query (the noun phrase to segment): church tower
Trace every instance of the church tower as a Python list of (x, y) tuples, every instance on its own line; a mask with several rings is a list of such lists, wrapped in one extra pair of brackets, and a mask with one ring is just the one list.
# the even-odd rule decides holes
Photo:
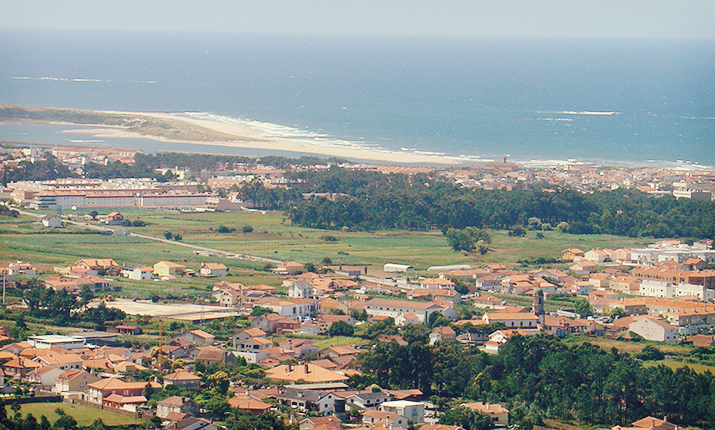
[(537, 317), (539, 319), (539, 323), (543, 329), (545, 326), (544, 298), (544, 293), (540, 288), (534, 289), (533, 300), (533, 312)]

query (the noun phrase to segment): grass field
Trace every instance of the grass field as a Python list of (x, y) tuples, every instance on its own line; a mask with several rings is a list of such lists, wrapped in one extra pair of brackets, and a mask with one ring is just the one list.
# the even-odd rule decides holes
[(678, 361), (665, 359), (667, 360), (652, 361), (644, 362), (644, 366), (651, 366), (664, 365), (674, 370), (685, 367), (689, 367), (693, 370), (698, 373), (703, 373), (709, 371), (715, 375), (715, 366), (710, 366), (702, 364), (694, 363), (686, 363)]
[(620, 340), (584, 335), (567, 337), (563, 342), (568, 345), (572, 346), (579, 345), (586, 342), (599, 346), (608, 351), (615, 347), (619, 352), (634, 353), (640, 352), (647, 344), (653, 346), (666, 354), (677, 355), (686, 355), (690, 353), (692, 347), (675, 344), (669, 344), (653, 342), (631, 342)]
[[(92, 424), (96, 419), (101, 419), (106, 426), (116, 426), (134, 424), (141, 424), (145, 421), (133, 418), (110, 411), (100, 409), (85, 405), (60, 403), (36, 403), (22, 405), (21, 410), (22, 415), (32, 414), (39, 421), (40, 416), (45, 415), (52, 424), (60, 417), (55, 412), (56, 408), (61, 408), (66, 414), (75, 418), (80, 426), (86, 426)], [(8, 416), (14, 414), (7, 405)]]
[[(132, 232), (163, 238), (166, 231), (183, 235), (183, 242), (233, 252), (260, 256), (282, 261), (293, 260), (320, 264), (326, 256), (336, 264), (365, 264), (379, 267), (388, 262), (407, 263), (421, 271), (432, 265), (467, 264), (476, 267), (485, 262), (501, 262), (511, 265), (524, 258), (558, 258), (564, 248), (575, 247), (579, 248), (630, 246), (646, 244), (647, 240), (601, 235), (571, 235), (553, 231), (544, 233), (545, 239), (535, 239), (535, 232), (529, 232), (525, 238), (510, 237), (503, 231), (491, 231), (493, 251), (484, 256), (453, 251), (439, 231), (417, 232), (407, 231), (352, 232), (319, 230), (292, 226), (280, 212), (201, 213), (184, 214), (173, 211), (156, 211), (131, 209), (122, 211), (126, 219), (145, 221), (146, 227), (128, 227)], [(229, 267), (231, 276), (225, 280), (250, 284), (280, 285), (280, 278), (262, 270), (264, 263), (195, 255), (190, 248), (131, 236), (103, 236), (88, 228), (71, 225), (63, 229), (45, 230), (34, 217), (0, 217), (0, 262), (15, 260), (30, 261), (44, 273), (51, 272), (54, 267), (72, 264), (81, 258), (112, 258), (120, 264), (140, 263), (150, 266), (163, 259), (179, 262), (196, 271), (202, 262), (222, 262)], [(114, 281), (122, 287), (121, 295), (145, 298), (154, 293), (164, 296), (171, 294), (177, 297), (202, 295), (209, 291), (214, 279), (182, 278), (175, 282), (131, 281), (121, 278)], [(230, 233), (217, 233), (220, 226), (236, 229)], [(253, 232), (242, 233), (242, 226), (252, 226)], [(325, 236), (334, 236), (335, 241), (325, 240)]]

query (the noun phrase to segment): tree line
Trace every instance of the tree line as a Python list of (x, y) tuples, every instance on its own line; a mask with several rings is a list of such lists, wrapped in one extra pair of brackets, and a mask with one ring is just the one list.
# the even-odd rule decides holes
[(710, 428), (715, 420), (715, 379), (710, 372), (698, 373), (687, 367), (674, 370), (662, 365), (647, 367), (631, 355), (613, 350), (607, 351), (588, 343), (569, 347), (550, 335), (527, 336), (514, 336), (503, 346), (498, 355), (486, 354), (475, 347), (467, 348), (457, 344), (441, 343), (431, 346), (419, 341), (402, 347), (394, 342), (377, 344), (375, 348), (363, 354), (359, 362), (364, 374), (352, 381), (359, 386), (374, 383), (384, 388), (399, 389), (417, 388), (436, 399), (452, 398), (506, 404), (517, 422), (521, 421), (527, 427), (545, 417), (577, 421), (594, 425), (627, 425), (646, 416), (668, 416), (669, 420), (679, 424)]
[[(285, 208), (294, 224), (314, 228), (364, 230), (397, 229), (420, 230), (473, 227), (478, 228), (508, 229), (518, 226), (527, 227), (538, 219), (538, 225), (546, 229), (558, 226), (561, 230), (576, 234), (611, 234), (635, 237), (715, 238), (715, 203), (669, 197), (655, 198), (636, 190), (597, 191), (592, 194), (585, 194), (569, 189), (546, 192), (539, 188), (506, 190), (484, 190), (461, 187), (450, 181), (425, 175), (384, 175), (377, 172), (351, 171), (335, 167), (327, 171), (295, 173), (311, 192), (339, 193), (335, 199), (317, 197), (307, 200), (297, 200)], [(257, 202), (271, 200), (265, 196)], [(270, 194), (272, 189), (260, 192)]]

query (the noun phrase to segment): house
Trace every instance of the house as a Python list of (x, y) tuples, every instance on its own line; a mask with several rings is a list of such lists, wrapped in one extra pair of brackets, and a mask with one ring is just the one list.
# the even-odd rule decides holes
[(151, 280), (154, 272), (154, 269), (151, 267), (139, 264), (133, 264), (125, 266), (122, 270), (122, 276), (129, 279), (138, 280)]
[(258, 306), (269, 309), (284, 317), (299, 319), (319, 316), (320, 312), (320, 302), (316, 300), (301, 298), (295, 298), (291, 300), (283, 300), (276, 298), (269, 298), (254, 303), (254, 306)]
[(193, 416), (198, 415), (200, 408), (198, 404), (188, 397), (172, 396), (156, 403), (156, 415), (160, 418), (167, 418), (171, 412), (175, 413), (191, 415)]
[(504, 300), (487, 294), (485, 295), (481, 295), (473, 299), (473, 303), (475, 307), (479, 307), (495, 309), (499, 306), (503, 306)]
[(325, 357), (333, 358), (345, 356), (356, 356), (361, 352), (354, 347), (347, 345), (339, 345), (326, 348), (320, 351), (320, 356)]
[(266, 378), (275, 380), (293, 382), (300, 380), (305, 381), (305, 383), (316, 383), (341, 382), (350, 379), (343, 375), (312, 364), (306, 363), (307, 364), (296, 365), (288, 364), (275, 367), (266, 371)]
[(110, 394), (103, 399), (102, 404), (103, 408), (105, 406), (113, 408), (126, 410), (132, 412), (136, 412), (141, 406), (145, 405), (148, 401), (145, 396), (141, 395), (129, 396), (123, 396), (119, 394)]
[(687, 338), (685, 342), (692, 344), (693, 346), (704, 347), (710, 347), (715, 345), (715, 336), (709, 336), (700, 334)]
[(186, 266), (181, 264), (176, 263), (169, 261), (160, 261), (154, 265), (154, 274), (160, 277), (169, 276), (176, 276), (174, 277), (183, 276), (186, 272)]
[(126, 335), (137, 335), (142, 334), (142, 330), (140, 327), (131, 325), (118, 325), (113, 328), (113, 331), (119, 334)]
[(488, 312), (483, 315), (482, 320), (487, 324), (491, 324), (497, 322), (502, 322), (509, 328), (537, 329), (539, 320), (537, 316), (531, 313), (523, 312)]
[(290, 283), (287, 292), (288, 296), (292, 298), (315, 298), (314, 289), (313, 285), (306, 281), (302, 280), (295, 280)]
[(37, 361), (45, 366), (50, 366), (55, 367), (64, 371), (74, 369), (81, 369), (83, 360), (78, 354), (47, 354), (36, 358)]
[(679, 341), (679, 334), (678, 327), (670, 324), (660, 318), (654, 317), (647, 317), (635, 321), (628, 325), (630, 331), (637, 334), (647, 340), (662, 342), (673, 343)]
[(228, 272), (228, 267), (221, 263), (201, 263), (200, 270), (200, 274), (205, 277), (211, 277), (226, 276)]
[(452, 281), (448, 279), (442, 278), (427, 278), (421, 281), (420, 286), (423, 289), (444, 289), (453, 290), (456, 288), (456, 284)]
[(346, 407), (352, 409), (363, 410), (374, 409), (383, 403), (392, 399), (392, 397), (389, 393), (382, 391), (373, 392), (372, 390), (366, 390), (364, 391), (359, 391), (346, 397), (345, 400)]
[(264, 338), (267, 334), (266, 332), (256, 327), (251, 327), (253, 328), (249, 328), (236, 331), (232, 337), (232, 343), (234, 348), (237, 348), (237, 344), (241, 341), (257, 337)]
[(448, 307), (442, 306), (434, 302), (424, 302), (401, 300), (374, 298), (365, 303), (365, 311), (370, 316), (382, 316), (396, 319), (398, 316), (411, 313), (417, 316), (419, 323), (426, 324), (429, 320), (429, 316), (434, 312), (441, 312), (449, 319), (456, 320), (457, 315), (450, 303)]
[(290, 275), (291, 274), (296, 274), (303, 271), (306, 267), (302, 264), (294, 261), (290, 261), (279, 264), (277, 268), (273, 269), (274, 272), (278, 274)]
[(62, 220), (59, 216), (55, 215), (45, 215), (41, 220), (42, 224), (44, 227), (53, 228), (62, 228), (63, 224)]
[(590, 273), (596, 270), (596, 264), (588, 260), (583, 259), (576, 261), (569, 266), (569, 270), (570, 270), (579, 275), (582, 275)]
[(121, 268), (115, 260), (111, 259), (81, 259), (74, 264), (74, 266), (87, 269), (96, 271), (99, 275), (118, 276), (121, 274)]
[(17, 357), (7, 362), (2, 365), (5, 375), (12, 378), (17, 379), (25, 379), (28, 374), (37, 368), (42, 367), (42, 365), (35, 361), (28, 358), (21, 357)]
[(194, 390), (200, 389), (201, 377), (198, 376), (184, 370), (178, 370), (174, 372), (163, 377), (164, 387), (166, 387), (170, 385), (174, 385), (181, 389)]
[(442, 327), (435, 327), (432, 331), (429, 336), (429, 341), (430, 345), (434, 345), (437, 342), (456, 342), (456, 333), (453, 329), (448, 326), (444, 326)]
[(405, 327), (410, 324), (419, 324), (421, 323), (417, 315), (410, 313), (402, 314), (395, 318), (395, 325), (401, 327)]
[(182, 339), (187, 341), (191, 344), (212, 345), (214, 341), (214, 336), (202, 330), (191, 330), (175, 336), (174, 335), (174, 339), (177, 340)]
[(195, 350), (196, 352), (193, 356), (195, 361), (199, 361), (203, 362), (207, 364), (214, 363), (218, 363), (235, 362), (236, 360), (235, 355), (231, 354), (228, 354), (224, 351), (218, 348), (208, 345), (194, 348), (190, 353)]
[(46, 389), (50, 389), (55, 386), (55, 381), (57, 377), (61, 375), (64, 371), (56, 367), (50, 366), (45, 366), (36, 368), (27, 374), (25, 378), (28, 382), (37, 384)]
[(309, 412), (321, 414), (332, 414), (335, 410), (335, 403), (336, 395), (331, 392), (320, 390), (285, 388), (276, 397), (280, 404), (305, 412)]
[(425, 404), (421, 402), (417, 402), (404, 400), (396, 400), (384, 402), (379, 406), (380, 411), (396, 414), (406, 418), (414, 424), (420, 424), (424, 423), (424, 418)]
[(21, 261), (11, 262), (7, 267), (6, 272), (8, 276), (25, 275), (31, 276), (33, 275), (37, 275), (38, 273), (37, 269), (35, 268), (29, 263)]
[(562, 258), (560, 258), (564, 261), (574, 261), (578, 258), (584, 258), (585, 256), (585, 252), (577, 248), (571, 248), (562, 251)]
[(90, 373), (84, 370), (74, 369), (63, 372), (55, 378), (55, 387), (53, 391), (63, 394), (74, 393), (78, 393), (87, 389), (88, 384), (101, 380), (101, 378), (92, 373)]
[(319, 417), (309, 417), (302, 420), (299, 424), (299, 430), (309, 430), (316, 429), (323, 430), (342, 429), (342, 422), (332, 414), (327, 416)]
[(613, 291), (636, 295), (639, 293), (641, 280), (633, 277), (627, 276), (619, 276), (610, 281), (610, 289)]
[(261, 359), (268, 355), (268, 350), (273, 347), (273, 342), (265, 337), (253, 337), (236, 342), (236, 349), (239, 355), (244, 357), (248, 362), (255, 363)]
[(278, 322), (284, 318), (284, 317), (275, 313), (268, 313), (254, 318), (251, 322), (252, 327), (258, 328), (267, 333), (275, 333), (278, 325)]
[(355, 326), (355, 320), (351, 316), (347, 315), (323, 314), (318, 317), (317, 321), (321, 329), (322, 330), (327, 331), (334, 323), (339, 322), (343, 322), (351, 326)]
[(594, 273), (596, 274), (591, 274), (589, 278), (589, 282), (593, 285), (595, 289), (602, 290), (609, 288), (610, 282), (612, 278), (609, 273)]
[(266, 403), (254, 398), (247, 394), (239, 394), (238, 396), (232, 397), (228, 399), (228, 403), (231, 408), (235, 408), (247, 411), (254, 415), (258, 415), (262, 413), (267, 412), (273, 405)]
[(408, 419), (405, 417), (395, 413), (373, 410), (368, 410), (363, 413), (363, 424), (366, 426), (373, 427), (382, 425), (390, 429), (401, 428), (407, 428), (408, 424)]
[(124, 220), (124, 216), (120, 213), (115, 211), (114, 212), (110, 212), (107, 216), (106, 223), (108, 225), (121, 225)]
[(585, 259), (594, 263), (599, 264), (603, 263), (609, 260), (610, 256), (609, 254), (603, 250), (598, 249), (594, 249), (584, 253), (584, 257)]
[[(87, 384), (88, 390), (85, 401), (101, 405), (105, 405), (104, 398), (110, 395), (118, 395), (124, 397), (143, 397), (142, 393), (148, 388), (154, 393), (158, 393), (161, 389), (161, 385), (155, 381), (143, 382), (125, 382), (116, 378), (108, 378)], [(115, 398), (110, 401), (114, 404), (119, 404), (121, 408), (124, 400)], [(136, 399), (130, 399), (128, 404), (130, 404)], [(147, 401), (144, 398), (144, 403)]]
[(504, 330), (498, 330), (489, 335), (489, 340), (485, 344), (484, 351), (490, 353), (498, 353), (501, 346), (505, 344), (510, 338), (517, 335), (524, 336), (534, 335), (539, 333), (539, 330), (535, 329), (506, 329)]
[(500, 404), (494, 404), (479, 402), (475, 402), (471, 403), (466, 403), (461, 406), (463, 406), (480, 413), (489, 416), (495, 426), (508, 427), (509, 411)]
[(319, 351), (319, 348), (314, 345), (311, 341), (303, 339), (287, 339), (279, 344), (279, 347), (285, 349), (294, 351), (294, 354), (299, 357), (311, 354)]

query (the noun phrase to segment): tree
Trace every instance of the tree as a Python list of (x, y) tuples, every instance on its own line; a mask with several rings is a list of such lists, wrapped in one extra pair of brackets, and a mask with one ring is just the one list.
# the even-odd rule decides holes
[(171, 240), (173, 236), (173, 234), (171, 232), (167, 231), (163, 233), (163, 234), (166, 240)]
[(439, 422), (443, 424), (461, 426), (466, 430), (485, 430), (492, 427), (492, 420), (487, 416), (464, 406), (460, 406), (449, 410), (440, 418)]
[(328, 330), (328, 334), (331, 336), (352, 336), (354, 333), (354, 328), (349, 324), (343, 321), (337, 321), (332, 324)]
[(449, 321), (440, 311), (436, 311), (429, 314), (428, 325), (431, 328), (445, 326), (449, 325)]
[(90, 214), (91, 218), (96, 221), (97, 218), (99, 214), (96, 210), (94, 210), (90, 212)]
[(621, 318), (629, 316), (628, 315), (624, 309), (619, 307), (614, 307), (610, 314), (610, 317), (614, 319)]
[(579, 314), (582, 319), (587, 316), (591, 316), (594, 314), (594, 310), (591, 304), (587, 300), (583, 299), (577, 299), (574, 305), (574, 309), (575, 313)]

